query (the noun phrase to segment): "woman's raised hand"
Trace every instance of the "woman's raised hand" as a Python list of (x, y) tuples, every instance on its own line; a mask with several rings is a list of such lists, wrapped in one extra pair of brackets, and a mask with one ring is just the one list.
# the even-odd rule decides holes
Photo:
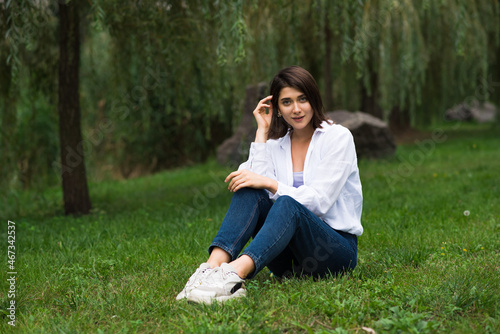
[[(257, 122), (258, 128), (257, 130), (255, 142), (266, 142), (269, 129), (271, 122), (273, 110), (272, 104), (270, 102), (273, 96), (268, 96), (261, 100), (260, 100), (256, 108), (253, 112), (253, 114)], [(265, 109), (268, 108), (268, 111)]]

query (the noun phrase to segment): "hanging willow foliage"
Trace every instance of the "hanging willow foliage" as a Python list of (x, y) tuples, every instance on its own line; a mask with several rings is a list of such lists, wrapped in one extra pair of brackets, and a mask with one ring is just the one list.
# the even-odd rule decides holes
[[(110, 63), (106, 72), (111, 85), (93, 93), (89, 100), (106, 101), (106, 117), (115, 120), (114, 129), (107, 137), (109, 151), (122, 166), (142, 164), (154, 169), (183, 164), (190, 161), (200, 161), (213, 151), (214, 142), (220, 142), (220, 136), (227, 136), (230, 132), (234, 111), (239, 104), (235, 99), (234, 90), (240, 79), (235, 73), (235, 67), (242, 63), (246, 56), (245, 42), (248, 35), (243, 13), (243, 1), (226, 2), (184, 1), (161, 2), (157, 1), (125, 1), (102, 0), (94, 2), (94, 7), (104, 14), (99, 17), (100, 26), (104, 28), (103, 35), (109, 35), (108, 51), (104, 52)], [(127, 175), (132, 171), (123, 169), (123, 174)]]
[(51, 172), (50, 163), (58, 157), (57, 144), (57, 123), (55, 106), (57, 99), (55, 81), (56, 76), (58, 53), (56, 36), (53, 32), (58, 23), (53, 14), (54, 6), (40, 6), (40, 3), (24, 0), (10, 1), (0, 4), (0, 33), (2, 37), (0, 44), (1, 73), (0, 78), (0, 159), (2, 161), (0, 185), (20, 184), (25, 188), (45, 181), (45, 176)]
[[(338, 2), (337, 16), (341, 15), (341, 22), (330, 20), (334, 26), (338, 24), (342, 42), (341, 61), (348, 66), (351, 59), (356, 63), (357, 73), (368, 92), (372, 92), (371, 76), (375, 73), (379, 103), (385, 111), (385, 117), (396, 105), (401, 110), (408, 110), (413, 124), (426, 124), (441, 117), (445, 109), (468, 98), (472, 97), (481, 101), (488, 100), (489, 94), (476, 94), (478, 86), (488, 75), (489, 64), (499, 59), (492, 51), (499, 47), (500, 18), (499, 5), (497, 1), (485, 0), (468, 1), (464, 0), (416, 1), (368, 0), (360, 2), (348, 1)], [(362, 9), (362, 19), (358, 20)]]
[[(123, 176), (129, 176), (137, 165), (150, 171), (205, 159), (230, 132), (240, 118), (246, 85), (269, 80), (282, 67), (296, 64), (307, 68), (317, 80), (332, 109), (360, 110), (369, 95), (387, 117), (394, 109), (408, 114), (414, 125), (426, 125), (440, 119), (446, 109), (462, 101), (495, 99), (490, 82), (500, 82), (498, 61), (500, 46), (500, 13), (498, 1), (488, 0), (345, 0), (331, 1), (327, 0), (173, 1), (144, 0), (138, 1), (95, 0), (86, 3), (82, 25), (81, 97), (84, 134), (92, 143), (89, 155), (90, 171), (99, 169), (104, 164), (115, 170), (119, 165)], [(20, 0), (1, 3), (0, 30), (4, 38), (0, 45), (0, 58), (3, 62), (0, 94), (2, 145), (8, 148), (0, 152), (3, 161), (8, 161), (6, 170), (16, 170), (17, 166), (32, 166), (31, 170), (47, 171), (57, 152), (55, 97), (57, 58), (57, 11), (53, 2)]]

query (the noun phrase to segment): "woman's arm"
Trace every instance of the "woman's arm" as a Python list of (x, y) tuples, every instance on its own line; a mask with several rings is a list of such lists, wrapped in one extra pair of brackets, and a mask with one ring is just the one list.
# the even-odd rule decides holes
[(240, 170), (231, 173), (226, 177), (225, 182), (229, 182), (228, 188), (231, 192), (235, 192), (240, 189), (246, 187), (258, 189), (265, 189), (269, 191), (273, 194), (275, 194), (278, 188), (278, 182), (268, 177), (257, 174), (247, 170)]
[(272, 96), (270, 95), (260, 101), (254, 110), (253, 114), (258, 126), (255, 137), (255, 141), (251, 143), (248, 160), (243, 163), (239, 166), (238, 171), (246, 169), (260, 175), (266, 176), (268, 172), (269, 155), (267, 142), (269, 129), (271, 122), (273, 110), (272, 104), (270, 102)]
[[(273, 96), (267, 96), (267, 97), (259, 101), (258, 105), (253, 112), (255, 118), (258, 126), (258, 128), (256, 132), (255, 143), (266, 143), (268, 136), (269, 129), (271, 122), (273, 110), (272, 104), (270, 102)], [(265, 109), (268, 108), (268, 111)]]
[[(276, 193), (278, 186), (278, 181), (266, 176), (269, 172), (269, 164), (272, 160), (270, 159), (267, 144), (266, 144), (273, 111), (272, 104), (267, 102), (271, 101), (272, 96), (268, 96), (259, 102), (253, 113), (258, 126), (254, 143), (252, 143), (250, 148), (249, 159), (239, 167), (238, 171), (234, 171), (226, 177), (225, 182), (229, 182), (228, 189), (233, 192), (245, 187), (260, 189), (265, 189), (269, 191), (273, 194)], [(268, 107), (268, 112), (265, 111)]]

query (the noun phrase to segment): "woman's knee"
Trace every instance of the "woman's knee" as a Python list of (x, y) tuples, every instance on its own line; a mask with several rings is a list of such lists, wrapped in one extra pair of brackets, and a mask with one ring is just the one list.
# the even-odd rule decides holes
[(247, 188), (242, 188), (234, 193), (232, 199), (232, 203), (240, 203), (237, 205), (244, 205), (260, 203), (265, 203), (269, 202), (268, 205), (272, 205), (272, 201), (270, 199), (268, 194), (265, 190), (261, 189)]
[(281, 196), (276, 200), (274, 205), (277, 206), (296, 206), (301, 204), (291, 197), (287, 195), (283, 195), (285, 196)]
[(257, 198), (262, 196), (269, 197), (265, 191), (266, 190), (261, 189), (249, 188), (248, 187), (240, 189), (233, 194), (233, 197), (245, 197), (243, 198), (250, 197), (257, 197)]

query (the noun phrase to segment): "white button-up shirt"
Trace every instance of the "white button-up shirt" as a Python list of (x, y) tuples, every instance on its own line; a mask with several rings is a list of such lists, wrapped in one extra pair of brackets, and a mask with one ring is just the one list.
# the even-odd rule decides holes
[(239, 170), (246, 169), (278, 181), (278, 188), (275, 194), (269, 193), (271, 199), (275, 200), (281, 196), (288, 195), (303, 205), (334, 229), (360, 236), (364, 231), (360, 221), (362, 210), (362, 191), (353, 137), (348, 129), (340, 125), (323, 122), (322, 127), (316, 129), (310, 142), (304, 164), (303, 180), (305, 184), (297, 188), (293, 188), (293, 167), (291, 153), (291, 142), (290, 133), (276, 140), (269, 140), (265, 143), (252, 143), (250, 148), (249, 159), (239, 166)]

